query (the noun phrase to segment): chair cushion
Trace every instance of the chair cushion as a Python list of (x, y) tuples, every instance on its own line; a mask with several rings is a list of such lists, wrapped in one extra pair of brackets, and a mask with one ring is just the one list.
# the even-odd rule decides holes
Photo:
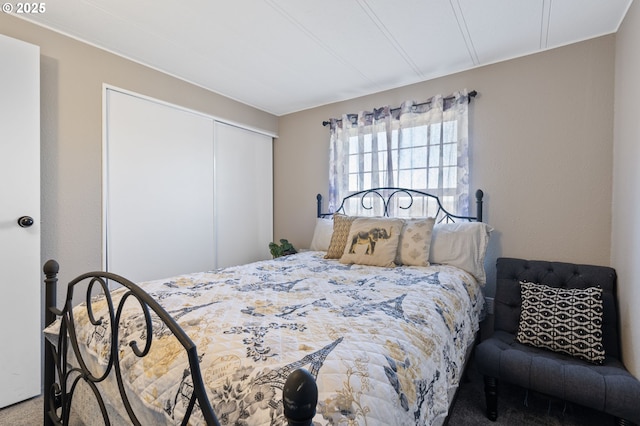
[(477, 345), (475, 353), (475, 363), (479, 372), (484, 375), (494, 377), (519, 386), (602, 411), (617, 417), (640, 423), (640, 411), (637, 406), (640, 399), (640, 382), (626, 370), (621, 362), (608, 355), (600, 366), (563, 354), (518, 343), (513, 334), (502, 331), (495, 331), (492, 337)]

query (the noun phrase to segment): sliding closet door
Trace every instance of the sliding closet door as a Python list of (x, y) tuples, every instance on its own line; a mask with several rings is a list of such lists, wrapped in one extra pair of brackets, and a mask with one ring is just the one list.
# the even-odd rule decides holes
[(215, 122), (215, 182), (216, 266), (222, 267), (246, 263), (253, 261), (267, 259), (271, 257), (268, 245), (272, 241), (273, 225), (272, 137), (222, 123)]
[(213, 176), (213, 122), (211, 118), (169, 105), (107, 88), (106, 108), (105, 181), (105, 213), (106, 269), (135, 281), (169, 277), (178, 274), (214, 269)]

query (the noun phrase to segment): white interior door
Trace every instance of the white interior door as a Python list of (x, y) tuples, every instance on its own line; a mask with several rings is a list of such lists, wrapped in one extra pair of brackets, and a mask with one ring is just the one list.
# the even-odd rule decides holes
[[(0, 286), (0, 408), (40, 394), (41, 386), (41, 317), (40, 230), (40, 121), (39, 100), (40, 88), (39, 47), (0, 35), (0, 179), (0, 259), (1, 263)], [(26, 217), (22, 222), (23, 227), (19, 226), (18, 219), (24, 216), (31, 217), (32, 225)]]
[(271, 258), (268, 244), (272, 241), (273, 227), (273, 207), (272, 138), (263, 134), (219, 122), (215, 122), (215, 179), (216, 267), (223, 267), (241, 264)]
[(211, 118), (166, 104), (107, 88), (106, 142), (104, 154), (106, 269), (136, 282), (169, 277), (180, 274), (214, 269), (213, 182), (213, 122)]

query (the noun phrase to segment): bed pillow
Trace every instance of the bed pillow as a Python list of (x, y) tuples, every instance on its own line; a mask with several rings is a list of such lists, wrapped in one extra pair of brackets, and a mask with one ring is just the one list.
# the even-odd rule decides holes
[(356, 218), (356, 216), (349, 216), (337, 213), (333, 215), (333, 231), (330, 243), (325, 256), (326, 259), (340, 259), (343, 254), (351, 225)]
[(400, 235), (396, 257), (396, 264), (415, 266), (429, 266), (429, 255), (433, 229), (435, 222), (435, 218), (419, 218), (414, 219), (405, 219), (403, 227)]
[(348, 264), (356, 264), (389, 267), (394, 267), (400, 234), (404, 223), (403, 219), (373, 218), (357, 218), (352, 222), (348, 236), (340, 262)]
[(457, 223), (446, 223), (436, 224), (433, 229), (429, 259), (429, 263), (443, 264), (455, 266), (473, 275), (482, 286), (486, 283), (486, 275), (484, 267), (484, 261), (490, 234), (493, 229), (483, 222), (459, 222)]
[(310, 246), (310, 250), (317, 251), (327, 251), (330, 245), (331, 239), (333, 232), (333, 221), (329, 218), (317, 218), (313, 236), (312, 241)]
[(521, 282), (521, 294), (522, 304), (519, 327), (516, 338), (518, 342), (532, 346), (544, 348), (574, 356), (596, 364), (602, 364), (605, 357), (602, 332), (602, 317), (603, 313), (602, 292), (601, 287), (590, 287), (582, 289), (575, 289), (557, 288), (539, 284), (525, 282)]

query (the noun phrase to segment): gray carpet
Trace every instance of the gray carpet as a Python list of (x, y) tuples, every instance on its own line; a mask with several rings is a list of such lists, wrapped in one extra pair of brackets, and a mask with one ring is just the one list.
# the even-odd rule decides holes
[[(487, 419), (484, 414), (485, 409), (483, 383), (482, 379), (471, 363), (468, 372), (469, 381), (463, 382), (458, 393), (458, 397), (449, 420), (448, 426), (512, 426), (516, 425), (575, 426), (595, 426), (614, 425), (614, 418), (590, 409), (553, 399), (512, 386), (501, 383), (498, 404), (499, 416), (497, 422), (492, 422)], [(0, 426), (34, 426), (43, 424), (42, 407), (42, 398), (38, 397), (16, 405), (0, 410)]]
[(498, 418), (496, 422), (489, 421), (485, 415), (484, 383), (480, 374), (476, 370), (472, 362), (467, 371), (468, 381), (462, 383), (448, 423), (451, 426), (511, 426), (515, 425), (576, 426), (598, 426), (615, 425), (614, 417), (585, 407), (569, 403), (530, 391), (505, 383), (499, 383), (498, 408)]
[(0, 410), (0, 425), (5, 426), (22, 426), (43, 425), (43, 418), (42, 409), (43, 405), (41, 397), (37, 397), (18, 404), (7, 407)]

